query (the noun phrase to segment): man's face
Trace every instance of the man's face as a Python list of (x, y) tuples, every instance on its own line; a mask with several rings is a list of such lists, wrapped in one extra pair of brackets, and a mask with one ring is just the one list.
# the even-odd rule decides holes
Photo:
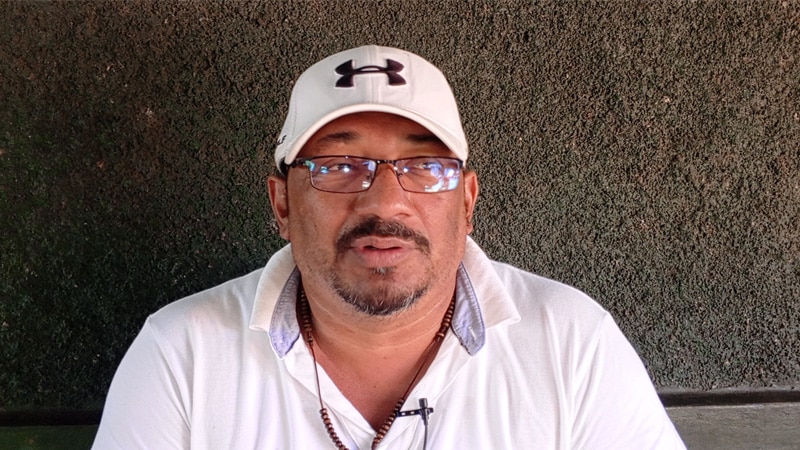
[[(369, 190), (355, 193), (335, 193), (319, 191), (311, 186), (309, 169), (302, 167), (291, 168), (285, 180), (278, 177), (270, 177), (270, 197), (282, 237), (291, 241), (293, 254), (307, 289), (337, 295), (361, 311), (376, 315), (387, 315), (411, 305), (424, 295), (451, 295), (454, 288), (455, 274), (463, 255), (466, 236), (472, 229), (471, 219), (478, 190), (475, 172), (463, 171), (459, 185), (455, 190), (436, 193), (414, 193), (403, 190), (391, 165), (380, 164)], [(431, 132), (418, 124), (399, 116), (382, 113), (357, 113), (340, 118), (329, 123), (312, 136), (299, 154), (299, 158), (334, 155), (345, 155), (390, 160), (420, 156), (455, 157)]]

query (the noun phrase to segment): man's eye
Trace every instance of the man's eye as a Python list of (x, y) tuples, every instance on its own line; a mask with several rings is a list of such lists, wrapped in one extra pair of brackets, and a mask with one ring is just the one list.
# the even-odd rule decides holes
[(353, 171), (353, 166), (348, 163), (339, 163), (327, 165), (320, 167), (320, 173), (325, 174), (331, 173), (332, 174), (347, 174)]
[(432, 160), (428, 160), (419, 164), (420, 169), (431, 170), (439, 170), (441, 169), (441, 165), (438, 161)]
[(406, 172), (437, 172), (441, 171), (442, 166), (440, 162), (436, 160), (430, 159), (423, 159), (415, 161), (411, 164), (406, 166)]

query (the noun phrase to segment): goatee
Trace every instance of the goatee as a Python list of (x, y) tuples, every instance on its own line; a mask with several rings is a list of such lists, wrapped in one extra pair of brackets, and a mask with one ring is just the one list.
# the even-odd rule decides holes
[[(337, 293), (344, 301), (363, 313), (374, 316), (388, 316), (411, 307), (420, 298), (427, 292), (431, 274), (427, 274), (429, 278), (416, 286), (407, 286), (388, 280), (395, 272), (394, 266), (376, 268), (372, 270), (371, 280), (362, 280), (363, 283), (348, 284), (334, 270), (330, 275), (331, 284)], [(387, 237), (394, 237), (413, 242), (424, 255), (430, 255), (430, 243), (428, 239), (401, 223), (394, 221), (385, 221), (373, 216), (342, 233), (336, 242), (337, 250), (336, 260), (338, 264), (357, 239), (368, 236)]]

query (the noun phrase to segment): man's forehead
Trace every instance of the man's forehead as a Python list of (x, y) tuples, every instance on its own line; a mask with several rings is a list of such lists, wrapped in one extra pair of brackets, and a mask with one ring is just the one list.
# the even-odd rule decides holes
[[(317, 145), (327, 145), (344, 144), (358, 141), (365, 138), (364, 133), (359, 131), (350, 130), (344, 131), (332, 131), (329, 133), (319, 133), (308, 141), (313, 141)], [(412, 143), (441, 145), (442, 147), (446, 148), (445, 144), (434, 134), (426, 130), (422, 130), (422, 132), (406, 133), (399, 137)]]
[(358, 112), (341, 116), (331, 120), (321, 127), (317, 132), (338, 128), (370, 128), (368, 127), (383, 128), (390, 126), (405, 130), (412, 130), (417, 134), (428, 135), (426, 134), (435, 135), (423, 125), (411, 119), (395, 114), (383, 112)]
[(345, 146), (351, 144), (356, 145), (376, 137), (384, 138), (389, 136), (413, 145), (440, 147), (441, 150), (450, 151), (440, 138), (422, 125), (403, 117), (386, 113), (355, 113), (338, 118), (321, 127), (306, 143), (304, 150), (308, 147), (320, 148)]

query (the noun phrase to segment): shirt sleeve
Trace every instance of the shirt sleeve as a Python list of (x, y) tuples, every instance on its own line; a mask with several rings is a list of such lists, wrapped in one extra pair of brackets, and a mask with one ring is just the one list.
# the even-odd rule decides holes
[(92, 448), (97, 450), (116, 449), (188, 449), (190, 445), (189, 406), (189, 390), (183, 377), (176, 376), (174, 368), (175, 364), (159, 343), (148, 319), (121, 362), (110, 386), (99, 428)]
[(666, 412), (638, 355), (611, 318), (607, 316), (598, 331), (595, 353), (579, 367), (580, 372), (578, 379), (582, 381), (575, 394), (577, 416), (573, 425), (573, 448), (612, 449), (686, 449)]

